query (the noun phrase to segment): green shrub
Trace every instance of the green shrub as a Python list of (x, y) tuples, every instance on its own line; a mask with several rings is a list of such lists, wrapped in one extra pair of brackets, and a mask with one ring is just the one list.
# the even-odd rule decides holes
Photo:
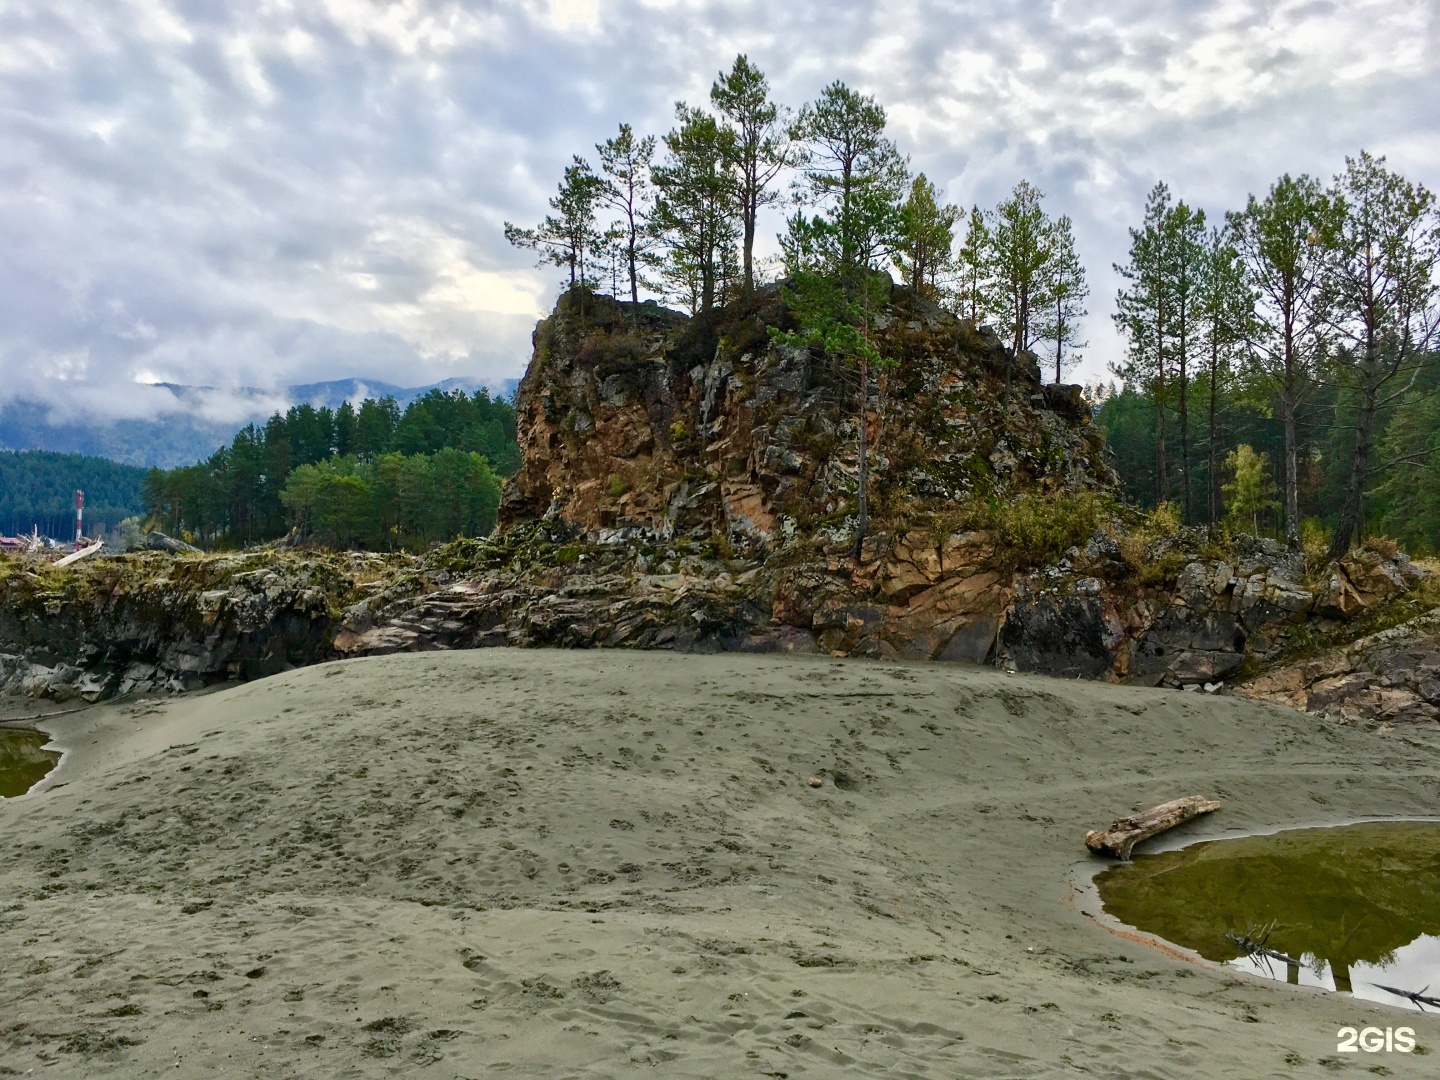
[(1305, 556), (1307, 566), (1317, 567), (1325, 564), (1333, 538), (1331, 530), (1321, 521), (1315, 518), (1302, 519), (1300, 531), (1301, 543)]
[(1042, 566), (1057, 562), (1070, 547), (1082, 545), (1108, 520), (1115, 508), (1106, 495), (1090, 491), (1075, 493), (1036, 493), (1024, 495), (1006, 502), (994, 501), (990, 504), (987, 525), (994, 539), (997, 560), (1014, 569)]
[(1168, 502), (1161, 504), (1134, 523), (1117, 541), (1122, 559), (1144, 586), (1160, 587), (1173, 581), (1187, 560), (1187, 556), (1179, 550), (1168, 550), (1158, 546), (1160, 541), (1175, 536), (1181, 527), (1180, 515), (1174, 506)]

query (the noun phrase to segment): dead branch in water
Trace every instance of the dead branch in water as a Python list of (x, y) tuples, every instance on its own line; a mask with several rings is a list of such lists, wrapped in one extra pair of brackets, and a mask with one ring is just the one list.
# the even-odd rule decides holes
[(1268, 939), (1273, 931), (1275, 924), (1274, 920), (1262, 928), (1251, 928), (1244, 936), (1227, 932), (1226, 937), (1249, 958), (1256, 961), (1264, 961), (1268, 970), (1271, 959), (1289, 966), (1300, 967), (1300, 961), (1286, 954), (1267, 947)]
[(1377, 988), (1411, 1001), (1423, 1012), (1425, 1006), (1440, 1007), (1440, 998), (1425, 995), (1429, 985), (1416, 992), (1407, 991), (1380, 984), (1371, 983)]

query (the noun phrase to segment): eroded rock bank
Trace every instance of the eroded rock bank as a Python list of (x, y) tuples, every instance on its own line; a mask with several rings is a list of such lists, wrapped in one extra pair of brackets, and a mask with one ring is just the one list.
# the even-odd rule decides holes
[[(992, 664), (1013, 670), (1145, 684), (1212, 688), (1334, 637), (1340, 641), (1379, 621), (1399, 621), (1433, 586), (1409, 561), (1360, 552), (1312, 588), (1277, 544), (1241, 540), (1227, 557), (1183, 558), (1171, 581), (1150, 585), (1125, 562), (1114, 539), (1103, 533), (1044, 570), (1019, 574), (996, 569), (994, 548), (981, 536), (874, 535), (858, 564), (842, 551), (749, 560), (631, 538), (586, 539), (573, 525), (534, 523), (495, 540), (460, 542), (419, 558), (270, 551), (225, 556), (144, 554), (59, 571), (10, 565), (0, 584), (0, 689), (37, 696), (99, 700), (137, 690), (177, 691), (261, 676), (337, 657), (494, 646), (785, 652)], [(1433, 716), (1440, 697), (1435, 665), (1440, 616), (1431, 616), (1403, 633), (1358, 642), (1336, 658), (1308, 661), (1258, 685), (1265, 694), (1307, 686), (1343, 674), (1347, 701), (1396, 678), (1398, 643), (1379, 660), (1375, 648), (1403, 640), (1407, 698), (1381, 694), (1382, 712), (1412, 719)], [(1336, 687), (1327, 682), (1313, 699), (1317, 708)]]
[[(696, 320), (659, 308), (570, 293), (540, 325), (516, 407), (523, 467), (503, 495), (501, 532), (493, 539), (458, 541), (419, 557), (276, 549), (224, 555), (158, 552), (93, 560), (61, 571), (16, 559), (0, 562), (0, 690), (95, 700), (134, 690), (184, 690), (346, 656), (507, 645), (775, 652), (986, 664), (1065, 677), (1213, 689), (1407, 621), (1440, 601), (1424, 571), (1384, 544), (1318, 570), (1275, 542), (1182, 529), (1117, 505), (1111, 460), (1076, 387), (1042, 385), (1033, 356), (1012, 356), (989, 331), (960, 320), (898, 287), (877, 321), (879, 347), (897, 363), (880, 374), (862, 411), (852, 374), (824, 357), (775, 337), (791, 325), (782, 290), (776, 288)], [(1437, 715), (1440, 684), (1419, 660), (1402, 706), (1392, 693), (1379, 713), (1414, 718)], [(859, 424), (870, 446), (872, 527), (855, 552)], [(1373, 688), (1382, 673), (1360, 666), (1345, 685)]]

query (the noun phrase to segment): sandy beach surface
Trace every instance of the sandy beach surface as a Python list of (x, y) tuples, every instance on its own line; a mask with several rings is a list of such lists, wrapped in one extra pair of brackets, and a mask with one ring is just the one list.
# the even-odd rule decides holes
[[(1132, 940), (1093, 916), (1084, 830), (1180, 794), (1212, 795), (1225, 808), (1178, 831), (1180, 841), (1287, 826), (1440, 813), (1440, 733), (1430, 729), (1360, 730), (1241, 700), (1013, 676), (983, 669), (792, 658), (492, 650), (343, 661), (191, 698), (116, 703), (42, 721), (67, 756), (39, 789), (0, 804), (0, 1076), (99, 1077), (1054, 1077), (1440, 1076), (1440, 1018), (1250, 979)], [(1413, 1026), (1417, 1053), (1337, 1054), (1337, 1028)]]

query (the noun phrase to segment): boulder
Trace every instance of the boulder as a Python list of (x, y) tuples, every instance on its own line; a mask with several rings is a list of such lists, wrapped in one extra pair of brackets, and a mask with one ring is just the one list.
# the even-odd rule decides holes
[(1165, 611), (1135, 642), (1132, 666), (1132, 680), (1140, 684), (1177, 686), (1225, 681), (1242, 666), (1245, 658), (1246, 634), (1233, 615), (1223, 612), (1200, 612), (1186, 607), (1174, 607)]
[(1117, 623), (1108, 615), (1104, 601), (1097, 598), (1040, 595), (1017, 599), (1006, 613), (998, 633), (1000, 656), (1020, 671), (1041, 672), (1061, 677), (1099, 678), (1109, 671), (1114, 660), (1114, 648), (1124, 637)]

